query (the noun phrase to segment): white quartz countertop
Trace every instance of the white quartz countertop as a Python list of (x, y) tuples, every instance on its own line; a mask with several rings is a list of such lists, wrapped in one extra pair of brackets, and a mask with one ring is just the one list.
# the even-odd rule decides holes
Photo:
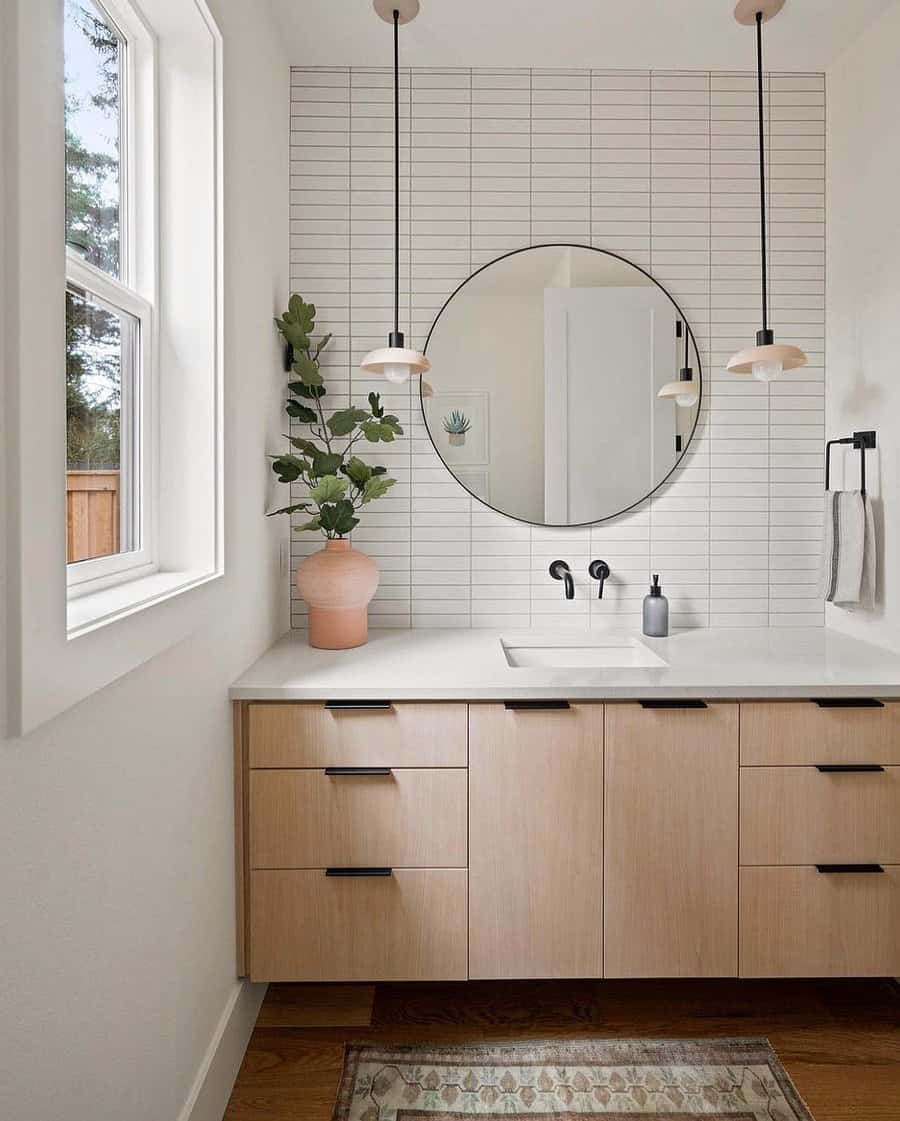
[[(231, 687), (231, 699), (280, 701), (381, 700), (665, 699), (870, 697), (900, 699), (900, 655), (850, 638), (826, 628), (689, 630), (663, 639), (648, 639), (634, 633), (502, 631), (467, 629), (372, 630), (367, 645), (348, 651), (312, 650), (303, 631), (286, 634)], [(577, 662), (593, 658), (592, 645), (629, 644), (641, 660), (644, 646), (662, 660), (663, 665), (596, 668), (582, 665), (517, 667), (510, 665), (503, 645), (560, 650), (559, 660)]]

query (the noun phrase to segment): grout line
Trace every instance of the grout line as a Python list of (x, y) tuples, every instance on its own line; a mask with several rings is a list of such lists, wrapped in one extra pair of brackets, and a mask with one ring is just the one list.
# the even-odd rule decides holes
[[(648, 71), (648, 197), (649, 269), (652, 275), (654, 273), (653, 252), (654, 213), (653, 148), (653, 71)], [(648, 538), (648, 569), (645, 579), (645, 585), (649, 586), (651, 582), (652, 570), (656, 566), (654, 553), (655, 549), (653, 526), (654, 495), (651, 495), (647, 502)], [(668, 574), (662, 574), (664, 586), (668, 583)], [(683, 330), (687, 330), (686, 316)], [(651, 446), (651, 456), (653, 451), (653, 446)]]
[[(473, 69), (469, 68), (469, 98), (468, 177), (469, 190), (468, 197), (468, 272), (470, 276), (474, 270), (473, 261), (473, 98)], [(468, 501), (468, 620), (470, 629), (473, 624), (473, 561), (474, 509), (475, 499), (469, 494)]]
[[(407, 70), (408, 92), (408, 143), (409, 151), (407, 175), (408, 204), (407, 211), (408, 250), (407, 255), (407, 332), (412, 331), (412, 276), (413, 244), (413, 217), (414, 143), (413, 68)], [(409, 431), (406, 438), (408, 446), (407, 454), (409, 478), (408, 520), (409, 530), (409, 577), (408, 592), (409, 628), (414, 626), (415, 551), (414, 547), (415, 527), (414, 522), (415, 490), (412, 421), (412, 385), (414, 378), (409, 378), (407, 390), (407, 401), (409, 418)], [(415, 345), (417, 340), (411, 340), (409, 345)]]
[(712, 626), (713, 604), (712, 583), (712, 452), (713, 427), (711, 417), (711, 409), (713, 393), (713, 380), (711, 367), (712, 341), (712, 247), (713, 243), (712, 222), (712, 132), (711, 128), (712, 116), (712, 77), (710, 73), (707, 77), (708, 144), (707, 155), (707, 180), (709, 187), (707, 276), (707, 365), (710, 387), (704, 395), (707, 416), (706, 429), (704, 436), (707, 446), (707, 499), (706, 604), (707, 626)]

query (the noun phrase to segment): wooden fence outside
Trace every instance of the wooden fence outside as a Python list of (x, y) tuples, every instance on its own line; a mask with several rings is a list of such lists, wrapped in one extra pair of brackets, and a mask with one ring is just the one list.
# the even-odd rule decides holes
[(115, 470), (67, 471), (67, 562), (73, 562), (120, 552), (120, 518), (119, 471)]

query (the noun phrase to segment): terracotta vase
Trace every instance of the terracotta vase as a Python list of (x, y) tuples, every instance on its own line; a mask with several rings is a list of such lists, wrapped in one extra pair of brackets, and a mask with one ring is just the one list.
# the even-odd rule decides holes
[(308, 606), (309, 626), (309, 642), (311, 646), (326, 649), (348, 649), (365, 644), (367, 640), (367, 608), (378, 585), (379, 575), (375, 561), (363, 552), (353, 549), (348, 539), (328, 539), (323, 549), (307, 558), (297, 567), (296, 586)]

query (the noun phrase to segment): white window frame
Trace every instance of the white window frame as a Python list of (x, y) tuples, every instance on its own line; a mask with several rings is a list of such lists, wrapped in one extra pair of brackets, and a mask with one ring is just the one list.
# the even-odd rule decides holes
[(157, 78), (156, 40), (140, 13), (126, 0), (92, 0), (124, 43), (123, 63), (120, 69), (120, 195), (119, 228), (120, 248), (119, 279), (82, 259), (76, 251), (66, 247), (66, 281), (113, 312), (124, 312), (138, 320), (140, 337), (133, 383), (122, 387), (122, 419), (130, 423), (122, 427), (119, 492), (122, 509), (120, 524), (136, 537), (139, 547), (109, 555), (70, 563), (66, 566), (68, 598), (72, 600), (122, 583), (154, 575), (158, 570), (157, 533), (158, 514), (157, 321), (156, 315), (158, 154), (156, 128)]
[[(228, 610), (224, 526), (222, 37), (204, 0), (128, 0), (153, 29), (127, 28), (157, 49), (132, 53), (134, 89), (152, 107), (154, 130), (139, 129), (136, 146), (133, 182), (157, 182), (158, 210), (142, 214), (140, 197), (126, 204), (138, 208), (135, 287), (152, 308), (158, 453), (153, 488), (158, 497), (156, 541), (159, 571), (70, 598), (66, 578), (66, 425), (64, 381), (66, 256), (62, 232), (65, 222), (63, 28), (61, 0), (11, 0), (12, 32), (0, 38), (0, 132), (12, 158), (0, 161), (0, 219), (4, 252), (0, 269), (0, 371), (4, 384), (2, 465), (9, 464), (5, 493), (11, 530), (0, 543), (0, 563), (8, 561), (9, 734), (22, 735), (166, 650)], [(125, 4), (106, 0), (106, 9), (124, 25)], [(149, 163), (155, 146), (159, 153), (158, 170)]]

